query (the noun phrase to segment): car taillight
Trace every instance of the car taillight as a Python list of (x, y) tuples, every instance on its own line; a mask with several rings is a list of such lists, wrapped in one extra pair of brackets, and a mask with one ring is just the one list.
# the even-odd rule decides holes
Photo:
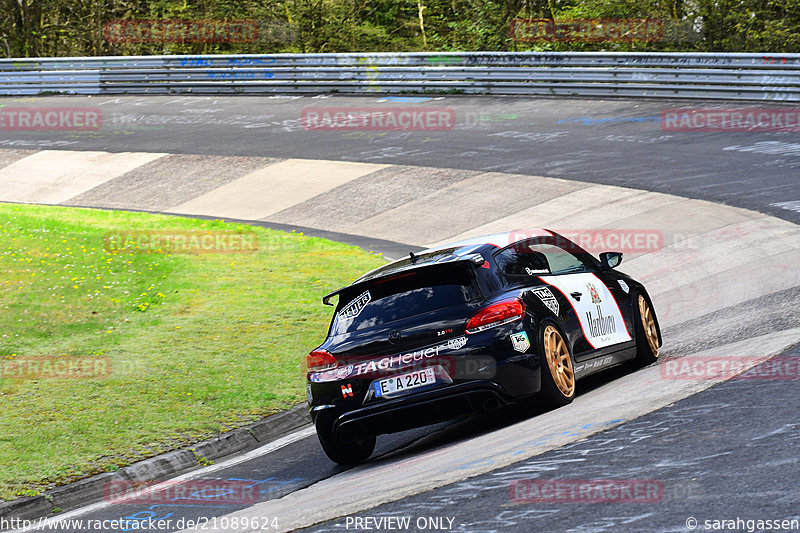
[(524, 315), (525, 311), (525, 307), (522, 301), (518, 299), (504, 300), (493, 304), (481, 310), (471, 317), (467, 323), (466, 328), (466, 333), (473, 334), (521, 319)]
[(339, 364), (332, 354), (325, 350), (314, 350), (307, 355), (307, 367), (309, 372), (316, 372), (334, 368)]

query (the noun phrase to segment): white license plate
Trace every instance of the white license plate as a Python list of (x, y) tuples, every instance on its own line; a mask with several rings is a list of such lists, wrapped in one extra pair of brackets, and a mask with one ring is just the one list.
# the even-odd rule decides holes
[(436, 380), (433, 367), (428, 369), (412, 372), (395, 376), (375, 382), (373, 385), (375, 396), (379, 397), (393, 393), (433, 384)]

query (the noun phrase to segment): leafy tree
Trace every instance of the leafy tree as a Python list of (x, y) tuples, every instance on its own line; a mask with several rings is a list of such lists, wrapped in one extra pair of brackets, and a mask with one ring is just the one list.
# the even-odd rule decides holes
[[(0, 9), (8, 16), (0, 17), (0, 52), (7, 57), (238, 53), (490, 50), (649, 50), (791, 52), (800, 51), (800, 0), (192, 0), (0, 0)], [(104, 35), (104, 26), (117, 19), (188, 19), (253, 20), (258, 22), (258, 39), (253, 42), (116, 42)], [(514, 19), (545, 19), (558, 22), (579, 19), (657, 19), (663, 22), (664, 34), (661, 40), (628, 42), (618, 39), (605, 42), (525, 42), (509, 34)]]

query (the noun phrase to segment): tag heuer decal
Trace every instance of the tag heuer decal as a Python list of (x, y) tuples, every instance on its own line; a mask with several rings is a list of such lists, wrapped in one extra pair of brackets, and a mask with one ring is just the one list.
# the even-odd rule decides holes
[(512, 342), (513, 350), (524, 353), (530, 348), (530, 343), (526, 332), (520, 332), (510, 336)]
[(371, 300), (371, 296), (369, 291), (365, 291), (341, 309), (339, 313), (342, 319), (349, 319), (358, 316), (363, 309)]
[(354, 368), (354, 364), (349, 364), (346, 366), (337, 368), (335, 371), (337, 379), (344, 379), (349, 376), (352, 372)]
[(554, 315), (559, 316), (559, 304), (557, 300), (552, 293), (548, 287), (544, 287), (542, 288), (538, 288), (533, 290), (534, 294), (549, 308)]
[(622, 280), (618, 280), (618, 283), (622, 289), (623, 289), (626, 294), (629, 293), (629, 287), (626, 283), (626, 282)]
[(598, 304), (596, 303), (601, 303), (602, 301), (598, 292), (594, 285), (587, 283), (587, 288), (589, 291), (591, 296), (592, 302), (593, 303)]
[(446, 347), (448, 349), (457, 350), (461, 348), (466, 345), (468, 339), (464, 336), (462, 336), (457, 338), (448, 340)]

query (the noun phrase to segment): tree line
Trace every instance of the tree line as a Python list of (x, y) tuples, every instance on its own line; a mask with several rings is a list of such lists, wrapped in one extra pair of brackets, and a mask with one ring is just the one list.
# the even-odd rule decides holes
[(196, 0), (41, 0), (0, 0), (0, 48), (4, 57), (32, 57), (167, 54), (361, 52), (392, 51), (550, 50), (781, 52), (800, 52), (800, 0)]

